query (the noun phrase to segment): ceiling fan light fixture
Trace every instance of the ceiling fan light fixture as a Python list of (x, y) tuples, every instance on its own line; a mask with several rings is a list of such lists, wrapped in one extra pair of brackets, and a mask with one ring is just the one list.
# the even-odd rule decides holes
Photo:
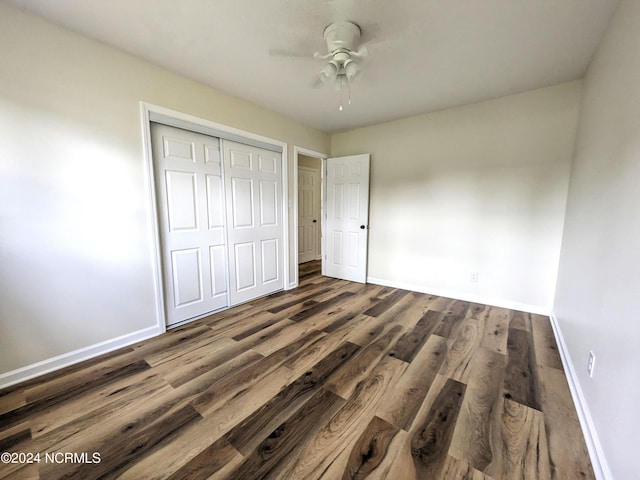
[(325, 83), (335, 80), (338, 72), (338, 66), (332, 61), (325, 65), (322, 69), (319, 74), (320, 80)]
[(351, 82), (357, 79), (361, 76), (362, 72), (360, 67), (354, 60), (350, 60), (347, 62), (345, 62), (344, 69), (344, 73), (348, 81)]
[(361, 35), (360, 27), (352, 22), (340, 21), (331, 24), (325, 29), (324, 33), (327, 49), (327, 54), (314, 53), (314, 59), (329, 60), (320, 71), (319, 78), (324, 83), (332, 82), (340, 94), (339, 112), (343, 110), (343, 89), (348, 92), (348, 104), (351, 104), (351, 82), (359, 78), (362, 72), (357, 60), (367, 57), (369, 52), (363, 44), (358, 47)]

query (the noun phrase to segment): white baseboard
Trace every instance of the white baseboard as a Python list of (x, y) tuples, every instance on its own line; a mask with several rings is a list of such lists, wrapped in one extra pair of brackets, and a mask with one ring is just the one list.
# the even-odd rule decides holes
[(576, 371), (572, 362), (563, 336), (556, 318), (552, 312), (549, 316), (556, 340), (571, 393), (589, 453), (593, 469), (597, 480), (614, 480), (609, 468), (600, 442), (578, 379)]
[(54, 357), (8, 372), (0, 374), (0, 389), (31, 379), (36, 377), (71, 365), (118, 349), (155, 336), (164, 332), (157, 326), (151, 327), (127, 334), (102, 342), (79, 349)]
[(515, 302), (478, 295), (468, 294), (452, 291), (401, 282), (390, 281), (372, 277), (368, 277), (367, 282), (375, 284), (417, 292), (432, 295), (488, 305), (514, 310), (543, 315), (549, 315), (550, 309), (545, 307)]

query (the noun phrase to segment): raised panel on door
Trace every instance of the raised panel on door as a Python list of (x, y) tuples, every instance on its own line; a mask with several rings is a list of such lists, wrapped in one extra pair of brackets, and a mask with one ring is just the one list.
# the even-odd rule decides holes
[(282, 220), (283, 203), (282, 182), (282, 161), (281, 154), (255, 147), (223, 140), (222, 149), (225, 177), (225, 189), (228, 207), (227, 240), (229, 247), (229, 275), (231, 288), (229, 292), (230, 303), (234, 305), (284, 288), (284, 265), (283, 244), (284, 234)]
[(228, 293), (226, 243), (226, 213), (219, 139), (163, 125), (152, 123), (151, 127), (155, 183), (158, 209), (166, 320), (169, 327), (228, 306)]
[(256, 263), (256, 253), (255, 242), (251, 241), (250, 242), (236, 243), (234, 246), (235, 259), (234, 264), (236, 290), (239, 292), (243, 292), (255, 288), (257, 280), (256, 275), (257, 268)]
[(263, 285), (279, 281), (281, 269), (280, 269), (279, 246), (279, 240), (275, 238), (273, 239), (265, 239), (261, 241), (262, 278)]
[(180, 308), (203, 300), (203, 291), (201, 254), (200, 249), (195, 248), (180, 250), (173, 250), (171, 253), (171, 273), (173, 281), (175, 307)]
[(170, 135), (165, 135), (162, 142), (163, 148), (163, 156), (166, 160), (170, 160), (176, 162), (184, 161), (192, 163), (196, 163), (196, 152), (195, 142), (188, 138), (177, 138)]
[(250, 228), (254, 227), (254, 199), (253, 188), (254, 180), (250, 178), (245, 178), (231, 177), (231, 198), (232, 224), (233, 228)]
[(174, 232), (181, 230), (196, 230), (198, 227), (197, 220), (196, 176), (194, 173), (168, 170), (165, 171), (166, 189), (166, 205), (168, 216), (168, 227), (169, 231)]
[(278, 186), (276, 181), (272, 180), (267, 181), (260, 181), (260, 199), (258, 208), (260, 213), (260, 225), (263, 227), (273, 227), (278, 225)]
[(328, 276), (366, 283), (368, 228), (369, 154), (351, 156), (327, 159), (327, 174), (326, 183), (327, 187), (326, 226), (327, 237), (325, 262), (323, 262), (323, 273)]
[(215, 245), (210, 247), (209, 252), (211, 283), (211, 296), (215, 298), (224, 299), (225, 306), (227, 302), (226, 296), (227, 292), (227, 276), (226, 261), (227, 255), (225, 245)]

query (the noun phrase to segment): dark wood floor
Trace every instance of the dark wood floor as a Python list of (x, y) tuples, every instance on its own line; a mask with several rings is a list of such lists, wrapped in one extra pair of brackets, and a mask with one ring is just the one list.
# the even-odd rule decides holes
[(0, 392), (0, 451), (41, 453), (39, 464), (0, 463), (0, 478), (235, 479), (447, 479), (590, 479), (594, 478), (548, 318), (540, 316), (373, 285), (363, 285), (319, 276), (318, 262), (302, 265), (300, 288), (261, 299), (191, 323), (159, 337)]

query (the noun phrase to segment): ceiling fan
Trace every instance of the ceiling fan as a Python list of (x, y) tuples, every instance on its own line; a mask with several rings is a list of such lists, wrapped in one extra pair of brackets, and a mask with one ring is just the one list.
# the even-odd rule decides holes
[(319, 72), (319, 79), (324, 83), (334, 83), (341, 94), (339, 110), (343, 111), (342, 98), (342, 91), (346, 84), (349, 94), (348, 104), (351, 103), (350, 89), (351, 83), (361, 76), (362, 71), (358, 61), (366, 58), (369, 54), (368, 49), (363, 45), (358, 46), (361, 35), (361, 28), (353, 22), (345, 21), (337, 21), (326, 27), (323, 34), (327, 48), (327, 54), (314, 53), (314, 59), (329, 60)]
[(324, 54), (314, 53), (313, 57), (317, 59), (328, 60), (328, 62), (321, 70), (319, 74), (320, 79), (324, 82), (340, 80), (344, 77), (350, 82), (358, 78), (361, 73), (361, 68), (356, 61), (367, 57), (369, 53), (367, 48), (363, 45), (357, 48), (361, 33), (360, 27), (354, 23), (347, 21), (339, 21), (331, 24), (324, 29), (324, 37), (328, 53)]

